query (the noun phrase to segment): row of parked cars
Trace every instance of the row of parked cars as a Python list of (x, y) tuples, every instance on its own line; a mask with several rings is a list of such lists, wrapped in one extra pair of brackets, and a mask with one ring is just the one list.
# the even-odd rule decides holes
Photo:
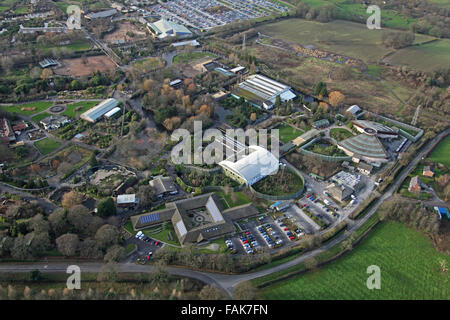
[[(276, 221), (282, 231), (286, 233), (286, 236), (290, 239), (288, 240), (295, 241), (296, 239), (296, 237), (291, 231), (284, 223), (282, 219), (278, 218)], [(300, 234), (300, 230), (298, 228), (299, 232)]]
[(141, 231), (139, 231), (135, 236), (135, 238), (140, 240), (143, 241), (148, 242), (150, 245), (159, 246), (162, 244), (160, 241), (151, 239), (151, 238), (147, 236)]
[(282, 245), (283, 241), (279, 236), (276, 231), (275, 232), (270, 224), (264, 224), (266, 225), (261, 225), (257, 227), (258, 232), (259, 232), (270, 248), (274, 248), (276, 244), (277, 245)]
[(243, 232), (243, 233), (240, 237), (240, 239), (241, 243), (244, 248), (245, 251), (249, 254), (254, 254), (256, 249), (257, 250), (260, 246), (260, 245), (253, 234), (249, 231), (247, 230)]
[(237, 252), (231, 239), (227, 239), (226, 241), (225, 239), (225, 243), (227, 247), (232, 253), (236, 253)]

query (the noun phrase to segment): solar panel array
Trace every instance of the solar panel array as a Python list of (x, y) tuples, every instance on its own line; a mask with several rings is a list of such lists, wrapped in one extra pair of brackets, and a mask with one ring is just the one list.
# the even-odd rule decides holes
[(157, 221), (158, 219), (159, 221), (159, 214), (157, 213), (153, 214), (151, 214), (144, 216), (140, 217), (140, 222), (141, 224), (145, 224)]

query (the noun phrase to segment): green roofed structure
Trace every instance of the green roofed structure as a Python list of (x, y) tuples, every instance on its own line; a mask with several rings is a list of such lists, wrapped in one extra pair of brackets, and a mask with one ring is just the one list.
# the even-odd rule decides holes
[(353, 157), (357, 157), (366, 161), (367, 162), (387, 162), (389, 157), (389, 156), (379, 139), (377, 138), (375, 129), (366, 128), (365, 132), (362, 134), (348, 138), (338, 143), (338, 148), (344, 151), (348, 155)]
[(165, 19), (161, 19), (153, 23), (147, 23), (149, 30), (153, 35), (155, 37), (162, 39), (170, 36), (173, 37), (177, 36), (184, 37), (191, 36), (192, 32), (186, 27), (182, 25), (169, 21)]

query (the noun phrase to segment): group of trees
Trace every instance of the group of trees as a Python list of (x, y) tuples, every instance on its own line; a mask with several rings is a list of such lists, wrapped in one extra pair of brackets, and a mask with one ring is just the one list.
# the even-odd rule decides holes
[(413, 44), (415, 39), (415, 34), (412, 32), (383, 32), (382, 35), (382, 44), (387, 47), (390, 47), (396, 49), (400, 49), (406, 47), (407, 47)]
[(300, 2), (295, 9), (295, 16), (309, 20), (316, 20), (320, 22), (328, 22), (333, 20), (336, 18), (337, 12), (335, 7), (331, 5), (327, 5), (319, 7), (311, 7), (306, 3)]
[(381, 220), (387, 220), (400, 222), (408, 226), (432, 235), (438, 234), (440, 225), (438, 215), (434, 212), (432, 212), (425, 208), (420, 202), (416, 202), (403, 199), (399, 196), (394, 196), (394, 198), (388, 201), (383, 202), (379, 210), (379, 215)]

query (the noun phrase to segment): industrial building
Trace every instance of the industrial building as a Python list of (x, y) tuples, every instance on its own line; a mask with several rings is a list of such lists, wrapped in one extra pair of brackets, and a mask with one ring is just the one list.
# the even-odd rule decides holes
[(174, 36), (183, 37), (187, 37), (192, 35), (191, 31), (183, 25), (172, 22), (165, 19), (160, 20), (153, 23), (147, 23), (147, 27), (153, 36), (158, 38), (163, 39), (167, 37), (176, 37)]
[(330, 179), (331, 184), (327, 186), (327, 190), (331, 195), (331, 196), (339, 201), (344, 201), (357, 191), (363, 188), (364, 184), (362, 180), (360, 175), (352, 174), (344, 171), (340, 171), (332, 177)]
[(221, 201), (215, 193), (209, 193), (197, 197), (180, 200), (166, 204), (166, 208), (154, 212), (136, 216), (132, 216), (131, 219), (134, 230), (139, 230), (166, 222), (172, 222), (175, 232), (182, 246), (189, 243), (198, 243), (233, 233), (235, 229), (232, 222), (257, 215), (259, 211), (252, 203), (224, 210)]
[(238, 88), (231, 94), (237, 98), (242, 98), (248, 101), (258, 107), (262, 107), (268, 110), (274, 107), (278, 96), (282, 102), (293, 100), (297, 96), (292, 92), (290, 87), (262, 75), (257, 74), (251, 76), (246, 80), (238, 85)]
[(223, 169), (225, 173), (233, 179), (241, 183), (248, 185), (252, 185), (269, 175), (277, 172), (279, 165), (279, 161), (271, 152), (264, 148), (259, 146), (250, 146), (249, 149), (250, 153), (235, 162), (224, 160), (218, 163)]
[(111, 98), (101, 102), (101, 103), (85, 112), (81, 114), (80, 118), (89, 122), (94, 123), (99, 120), (99, 119), (110, 111), (117, 107), (119, 103), (116, 99), (112, 98)]

